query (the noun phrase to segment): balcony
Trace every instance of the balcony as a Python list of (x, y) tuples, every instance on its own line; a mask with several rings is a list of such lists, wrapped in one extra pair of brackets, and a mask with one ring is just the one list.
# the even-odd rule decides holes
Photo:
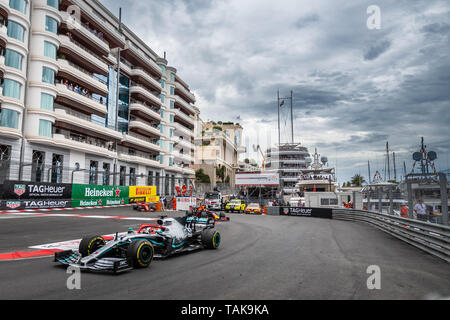
[(155, 106), (161, 107), (161, 101), (159, 97), (157, 97), (147, 89), (144, 87), (140, 85), (134, 84), (130, 87), (130, 93), (131, 95), (136, 97), (137, 99), (146, 101), (150, 104), (157, 105)]
[(6, 68), (5, 63), (5, 56), (0, 56), (0, 79), (2, 79), (4, 75), (5, 69), (6, 71), (5, 66)]
[(151, 157), (144, 154), (140, 153), (133, 155), (128, 154), (124, 153), (119, 153), (118, 157), (120, 161), (131, 163), (141, 164), (149, 166), (154, 167), (160, 168), (161, 166), (160, 162), (156, 160), (155, 160)]
[(162, 90), (160, 82), (156, 80), (149, 74), (141, 68), (131, 68), (130, 71), (130, 75), (133, 81), (141, 83), (145, 83), (145, 85), (150, 87), (158, 92), (158, 94), (162, 92)]
[(72, 25), (71, 21), (72, 17), (65, 12), (64, 11), (62, 23), (64, 25), (63, 30), (67, 30), (71, 33), (78, 39), (84, 43), (90, 48), (98, 54), (103, 56), (103, 55), (107, 56), (110, 51), (109, 45), (106, 41), (102, 39), (91, 30), (84, 24), (77, 23), (76, 25)]
[(152, 110), (150, 106), (147, 106), (139, 102), (131, 102), (131, 103), (129, 107), (131, 113), (136, 115), (141, 118), (143, 118), (147, 120), (152, 121), (156, 120), (156, 121), (160, 122), (162, 119), (159, 113), (153, 110)]
[(102, 17), (84, 0), (61, 0), (60, 11), (66, 11), (68, 5), (73, 5), (78, 6), (81, 10), (82, 17), (90, 22), (90, 25), (98, 31), (103, 33), (111, 48), (115, 48), (119, 47), (123, 48), (125, 45), (125, 36), (119, 33), (116, 27)]
[(184, 110), (188, 113), (192, 115), (195, 115), (196, 112), (193, 106), (186, 102), (184, 99), (177, 95), (175, 95), (175, 106), (178, 106)]
[(87, 71), (107, 76), (109, 72), (108, 65), (98, 58), (92, 51), (78, 43), (74, 40), (65, 35), (59, 35), (60, 44), (59, 54), (70, 56), (73, 61), (77, 64), (84, 67)]
[(187, 102), (191, 103), (195, 103), (196, 101), (194, 94), (187, 90), (184, 86), (177, 82), (176, 85), (175, 90), (180, 92), (181, 96), (185, 97)]
[(107, 85), (99, 80), (94, 78), (93, 75), (72, 63), (67, 60), (62, 59), (58, 59), (59, 72), (58, 76), (66, 79), (70, 81), (78, 83), (80, 86), (84, 87), (93, 93), (99, 94), (107, 97), (109, 91)]
[(181, 146), (179, 147), (182, 148), (190, 150), (194, 150), (195, 148), (194, 144), (189, 141), (185, 139), (178, 138), (175, 142), (176, 147), (177, 146)]
[(180, 118), (181, 120), (182, 121), (190, 125), (194, 126), (195, 124), (195, 120), (183, 112), (179, 109), (175, 108), (176, 109), (169, 110), (175, 113), (175, 121), (179, 120), (176, 118)]
[(175, 135), (177, 135), (177, 132), (183, 135), (190, 137), (194, 137), (194, 133), (193, 130), (188, 128), (184, 126), (179, 123), (176, 122), (172, 124), (175, 128)]
[(126, 44), (126, 48), (122, 51), (122, 55), (126, 60), (131, 62), (135, 66), (139, 66), (143, 68), (147, 72), (153, 76), (159, 78), (162, 76), (162, 70), (154, 60), (131, 42), (131, 41), (127, 40)]
[(7, 43), (8, 43), (7, 29), (6, 25), (0, 25), (0, 46), (3, 48), (5, 48)]
[(108, 157), (113, 158), (116, 156), (116, 152), (106, 147), (101, 146), (96, 144), (88, 143), (87, 140), (84, 141), (68, 135), (60, 134), (54, 134), (53, 137), (31, 136), (26, 137), (29, 142), (34, 143), (43, 144), (62, 148), (67, 150), (71, 150), (78, 151), (84, 153), (88, 153), (104, 157)]
[(159, 153), (161, 152), (161, 150), (160, 145), (153, 141), (157, 140), (155, 139), (150, 139), (147, 137), (139, 136), (135, 134), (131, 131), (130, 134), (123, 134), (122, 143), (124, 146), (139, 149), (143, 149)]
[(70, 90), (63, 84), (57, 84), (56, 86), (58, 94), (56, 101), (58, 103), (63, 104), (87, 114), (95, 114), (101, 116), (105, 116), (107, 113), (107, 109), (106, 105), (102, 104), (91, 98)]
[(181, 153), (177, 151), (172, 152), (172, 156), (173, 155), (175, 159), (182, 160), (184, 162), (190, 163), (193, 162), (194, 158), (189, 154), (187, 154)]
[(145, 136), (150, 137), (161, 137), (162, 135), (159, 129), (156, 127), (139, 120), (131, 120), (129, 123), (129, 128), (134, 131)]
[(105, 139), (111, 139), (119, 141), (122, 139), (122, 134), (118, 132), (111, 128), (106, 127), (92, 122), (91, 117), (79, 113), (72, 110), (58, 109), (57, 107), (55, 110), (55, 116), (57, 123), (60, 123), (59, 127), (65, 127), (68, 129), (72, 129), (69, 127), (75, 127), (83, 130), (81, 131), (94, 136), (99, 136)]

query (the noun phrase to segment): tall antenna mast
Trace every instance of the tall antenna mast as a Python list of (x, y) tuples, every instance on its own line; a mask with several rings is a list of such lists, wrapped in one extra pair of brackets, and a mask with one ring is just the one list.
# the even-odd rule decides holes
[(281, 140), (280, 125), (280, 93), (278, 89), (278, 91), (277, 95), (278, 94), (277, 98), (278, 96), (277, 102), (278, 119), (278, 143), (279, 147), (281, 144)]
[(397, 177), (396, 166), (396, 159), (395, 152), (393, 152), (393, 157), (394, 173), (394, 180), (397, 181)]
[(291, 89), (291, 124), (292, 140), (292, 144), (294, 144), (294, 129), (293, 112), (293, 92)]
[(390, 170), (390, 166), (389, 149), (389, 144), (390, 143), (386, 142), (386, 147), (387, 163), (387, 167), (388, 177), (388, 181), (391, 180)]

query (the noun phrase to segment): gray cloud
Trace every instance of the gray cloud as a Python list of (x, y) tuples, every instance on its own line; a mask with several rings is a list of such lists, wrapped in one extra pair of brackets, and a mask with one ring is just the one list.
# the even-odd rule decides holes
[(382, 16), (381, 30), (368, 30), (366, 26), (366, 8), (373, 3), (367, 0), (355, 2), (318, 0), (314, 2), (281, 0), (274, 6), (273, 1), (203, 0), (134, 1), (102, 0), (115, 13), (120, 5), (124, 8), (124, 22), (160, 54), (167, 50), (169, 63), (176, 67), (180, 75), (196, 93), (203, 119), (233, 121), (240, 116), (245, 127), (244, 132), (251, 141), (259, 128), (276, 133), (277, 122), (276, 95), (279, 89), (283, 96), (294, 90), (294, 114), (297, 140), (306, 143), (311, 150), (317, 146), (321, 154), (328, 156), (332, 164), (339, 162), (339, 178), (346, 181), (359, 168), (353, 164), (378, 159), (382, 170), (382, 153), (387, 139), (398, 153), (399, 161), (406, 161), (410, 168), (410, 153), (415, 150), (421, 136), (425, 136), (427, 143), (443, 154), (438, 163), (443, 169), (448, 165), (444, 155), (450, 151), (450, 112), (450, 35), (450, 3), (438, 0), (396, 1), (378, 0)]
[(364, 56), (364, 60), (373, 60), (377, 58), (391, 47), (391, 42), (388, 40), (384, 40), (380, 42), (373, 45), (365, 52)]

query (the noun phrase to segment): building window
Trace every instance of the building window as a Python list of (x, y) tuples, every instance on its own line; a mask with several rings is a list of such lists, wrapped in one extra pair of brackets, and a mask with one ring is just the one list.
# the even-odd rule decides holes
[(174, 109), (175, 108), (174, 105), (175, 101), (174, 100), (170, 100), (170, 109)]
[(22, 70), (22, 66), (23, 56), (19, 53), (15, 51), (10, 49), (6, 49), (5, 54), (5, 64), (6, 66), (21, 70)]
[(174, 116), (172, 113), (170, 116), (170, 123), (174, 123)]
[(62, 183), (63, 167), (63, 155), (53, 154), (52, 161), (52, 171), (51, 182), (54, 183)]
[(103, 166), (103, 185), (109, 185), (110, 181), (110, 164), (106, 163), (104, 163)]
[(171, 139), (174, 135), (174, 129), (172, 128), (170, 128), (170, 129), (169, 133), (170, 132), (169, 136)]
[(170, 87), (170, 93), (171, 95), (175, 95), (175, 87), (171, 86)]
[(120, 166), (120, 177), (119, 182), (121, 186), (125, 185), (126, 168), (125, 166)]
[(164, 134), (164, 125), (162, 124), (159, 125), (160, 133), (163, 134)]
[(43, 181), (44, 165), (45, 157), (45, 153), (40, 151), (33, 150), (32, 161), (32, 181), (35, 182), (41, 182)]
[(47, 5), (52, 7), (56, 9), (59, 9), (59, 0), (47, 0)]
[(46, 137), (53, 137), (52, 128), (52, 122), (47, 120), (44, 120), (40, 119), (39, 122), (39, 136)]
[(164, 75), (166, 72), (166, 67), (164, 65), (160, 65), (161, 70)]
[(175, 74), (174, 73), (170, 73), (170, 81), (174, 82), (175, 80)]
[(163, 88), (164, 90), (165, 86), (165, 80), (163, 79), (160, 80), (161, 88)]
[(57, 46), (52, 43), (45, 41), (44, 42), (44, 56), (51, 58), (55, 60), (56, 60), (57, 56)]
[(136, 184), (136, 169), (134, 168), (130, 168), (129, 185), (131, 186), (135, 186)]
[(173, 148), (174, 144), (173, 143), (169, 143), (169, 152), (173, 152)]
[(98, 184), (97, 183), (98, 173), (98, 162), (96, 161), (90, 161), (89, 179), (89, 184), (94, 185)]
[(53, 33), (57, 34), (58, 26), (58, 22), (54, 19), (48, 16), (46, 16), (46, 19), (45, 30)]
[(169, 167), (172, 167), (173, 165), (173, 158), (170, 157), (169, 160)]
[(42, 82), (44, 83), (55, 84), (55, 71), (49, 68), (45, 67), (43, 67), (42, 78)]
[(21, 89), (22, 85), (18, 82), (14, 80), (8, 79), (4, 79), (3, 86), (3, 96), (19, 99), (21, 99)]
[(8, 22), (7, 33), (8, 37), (13, 38), (22, 42), (24, 42), (24, 40), (25, 28), (21, 25), (13, 21), (9, 20)]
[(14, 129), (18, 129), (19, 113), (19, 112), (13, 110), (7, 109), (2, 109), (0, 113), (0, 126)]
[(41, 93), (41, 109), (50, 110), (50, 111), (54, 111), (54, 97), (51, 95), (45, 93)]
[(164, 114), (165, 114), (163, 109), (160, 109), (160, 114), (161, 118), (164, 118)]
[(21, 12), (21, 13), (26, 14), (27, 8), (27, 0), (10, 0), (9, 3), (10, 8), (14, 9)]
[(0, 183), (2, 183), (6, 180), (9, 179), (10, 170), (11, 156), (11, 146), (5, 145), (0, 145)]
[(154, 182), (152, 181), (154, 180), (153, 177), (153, 173), (152, 171), (148, 171), (147, 181), (147, 185), (150, 186), (152, 186)]

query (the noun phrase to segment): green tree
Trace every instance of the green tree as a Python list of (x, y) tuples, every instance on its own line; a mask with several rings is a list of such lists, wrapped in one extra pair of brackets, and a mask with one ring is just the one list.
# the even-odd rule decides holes
[(353, 186), (360, 187), (366, 182), (363, 176), (359, 175), (361, 174), (355, 174), (351, 179), (351, 183)]
[(219, 179), (220, 177), (221, 182), (224, 182), (225, 176), (225, 166), (221, 166), (219, 165), (216, 169), (216, 175)]
[(198, 169), (195, 174), (197, 182), (198, 181), (199, 181), (203, 183), (211, 183), (209, 175), (205, 174), (203, 170), (204, 169)]

